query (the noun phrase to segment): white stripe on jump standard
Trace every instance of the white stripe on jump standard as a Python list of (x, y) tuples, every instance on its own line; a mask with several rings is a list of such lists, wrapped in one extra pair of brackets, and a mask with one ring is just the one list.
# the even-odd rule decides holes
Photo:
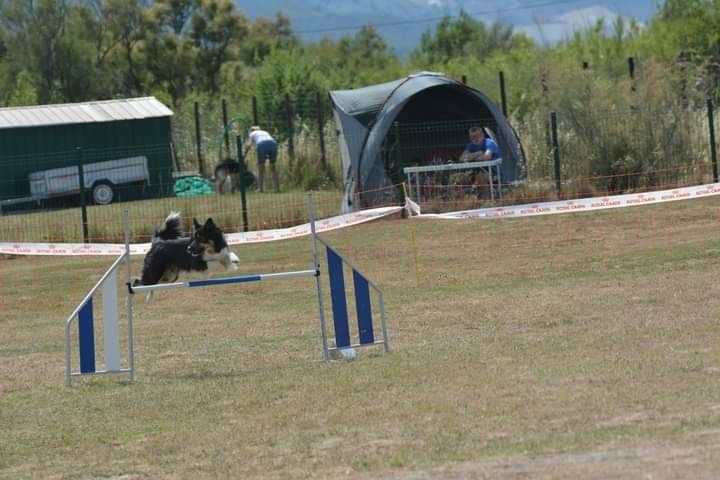
[(164, 284), (132, 286), (132, 292), (137, 293), (158, 290), (164, 290), (180, 288), (187, 288), (209, 286), (225, 284), (242, 283), (278, 279), (315, 276), (319, 273), (315, 270), (302, 270), (304, 271), (283, 272), (253, 275), (249, 275), (200, 280)]
[(102, 287), (103, 320), (104, 330), (105, 363), (107, 371), (116, 371), (120, 370), (120, 353), (119, 330), (119, 323), (117, 289), (117, 269), (113, 269), (111, 274), (104, 281)]

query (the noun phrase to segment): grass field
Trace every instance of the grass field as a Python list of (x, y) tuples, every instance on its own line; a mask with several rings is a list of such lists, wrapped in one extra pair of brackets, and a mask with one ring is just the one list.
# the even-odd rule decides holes
[[(72, 387), (64, 387), (63, 321), (110, 263), (110, 258), (16, 258), (0, 260), (0, 479), (356, 478), (361, 479), (512, 478), (715, 478), (720, 468), (720, 245), (717, 198), (593, 213), (501, 221), (431, 221), (387, 219), (324, 236), (384, 290), (392, 352), (361, 351), (357, 361), (322, 363), (316, 300), (310, 279), (156, 293), (154, 303), (135, 302), (136, 382), (128, 383), (123, 375), (77, 379)], [(245, 274), (308, 268), (308, 239), (236, 248)]]

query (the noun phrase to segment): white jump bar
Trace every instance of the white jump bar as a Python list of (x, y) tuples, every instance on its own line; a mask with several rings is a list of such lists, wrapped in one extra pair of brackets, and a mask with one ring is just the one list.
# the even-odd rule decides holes
[(277, 279), (283, 279), (301, 277), (317, 276), (319, 272), (316, 270), (304, 270), (300, 271), (285, 272), (227, 277), (221, 278), (181, 282), (151, 285), (140, 285), (130, 287), (131, 292), (136, 293), (158, 290), (163, 290), (179, 288), (188, 288), (238, 283), (252, 282)]

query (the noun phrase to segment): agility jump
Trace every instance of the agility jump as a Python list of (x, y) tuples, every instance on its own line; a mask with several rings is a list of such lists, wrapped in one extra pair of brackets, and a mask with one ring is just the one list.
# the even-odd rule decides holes
[[(306, 270), (235, 276), (152, 285), (132, 286), (128, 212), (124, 211), (125, 252), (118, 257), (66, 320), (65, 327), (66, 385), (71, 385), (73, 377), (114, 373), (127, 373), (131, 382), (134, 378), (133, 297), (137, 293), (184, 288), (207, 287), (230, 284), (307, 277), (314, 277), (317, 296), (324, 361), (331, 360), (331, 352), (383, 344), (383, 349), (387, 352), (389, 348), (382, 292), (356, 268), (341, 256), (326, 242), (318, 236), (315, 227), (314, 208), (311, 194), (308, 201), (312, 250), (312, 268)], [(121, 366), (117, 271), (124, 262), (126, 266), (126, 287), (127, 352), (125, 366)], [(325, 317), (325, 308), (321, 282), (321, 274), (318, 251), (319, 244), (325, 247), (333, 318), (334, 344), (330, 345)], [(98, 292), (102, 295), (103, 337), (105, 369), (97, 369), (94, 306), (93, 298)], [(351, 337), (344, 276), (345, 267), (352, 269), (355, 310), (357, 314), (357, 341), (353, 342)], [(72, 357), (72, 323), (77, 319), (78, 326), (77, 334), (78, 346), (79, 368), (73, 372)], [(381, 338), (377, 340), (373, 325), (373, 313), (370, 290), (374, 291), (380, 316)]]

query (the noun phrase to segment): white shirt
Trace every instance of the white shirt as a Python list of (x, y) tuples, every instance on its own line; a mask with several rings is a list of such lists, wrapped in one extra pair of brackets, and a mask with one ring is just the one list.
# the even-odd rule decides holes
[(274, 141), (273, 137), (267, 132), (262, 130), (256, 130), (249, 134), (250, 139), (257, 145), (262, 142), (267, 141)]

